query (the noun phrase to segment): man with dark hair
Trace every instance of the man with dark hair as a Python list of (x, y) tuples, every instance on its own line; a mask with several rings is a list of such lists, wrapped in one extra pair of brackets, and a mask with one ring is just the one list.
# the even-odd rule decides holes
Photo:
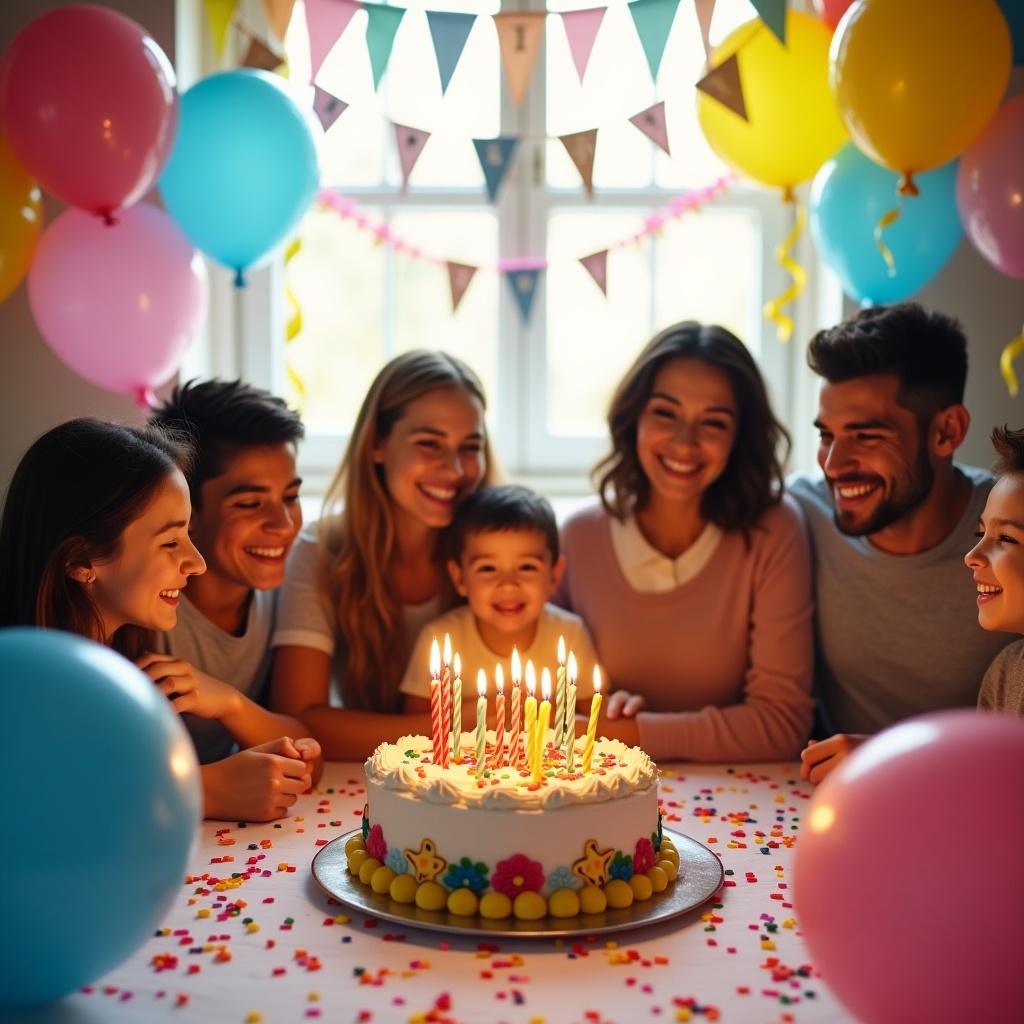
[(810, 745), (803, 753), (803, 775), (817, 782), (866, 736), (904, 718), (938, 708), (974, 705), (984, 671), (1004, 641), (977, 628), (974, 594), (964, 583), (962, 563), (993, 480), (986, 471), (954, 464), (954, 454), (966, 436), (971, 417), (962, 403), (967, 369), (966, 339), (957, 321), (911, 303), (867, 309), (813, 338), (806, 353), (810, 368), (823, 378), (816, 422), (820, 437), (818, 459), (824, 478), (795, 477), (789, 489), (803, 507), (810, 530), (815, 566), (816, 626), (816, 693), (821, 733), (829, 738)]

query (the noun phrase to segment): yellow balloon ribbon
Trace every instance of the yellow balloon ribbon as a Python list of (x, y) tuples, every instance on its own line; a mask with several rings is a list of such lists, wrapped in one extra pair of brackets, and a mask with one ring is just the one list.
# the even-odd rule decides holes
[(876, 246), (886, 264), (889, 277), (894, 277), (897, 271), (894, 255), (884, 240), (883, 235), (884, 231), (899, 219), (902, 213), (903, 200), (901, 195), (897, 206), (883, 214), (873, 229), (873, 235)]
[(294, 291), (288, 283), (287, 276), (287, 269), (290, 262), (300, 251), (302, 247), (301, 239), (295, 238), (285, 250), (284, 258), (285, 276), (285, 294), (292, 312), (285, 326), (285, 368), (288, 379), (296, 394), (300, 408), (304, 403), (308, 393), (305, 381), (288, 358), (288, 345), (294, 342), (301, 332), (303, 325), (303, 318), (301, 306)]
[(1024, 328), (1021, 333), (1010, 341), (1003, 349), (1000, 356), (1000, 369), (1010, 396), (1015, 398), (1019, 392), (1018, 378), (1013, 366), (1013, 361), (1024, 353)]
[(782, 292), (764, 304), (763, 310), (765, 317), (776, 324), (778, 340), (788, 342), (792, 336), (795, 324), (793, 318), (781, 311), (782, 307), (794, 301), (804, 290), (806, 283), (806, 272), (800, 263), (792, 256), (792, 252), (804, 230), (806, 222), (806, 210), (798, 205), (794, 225), (785, 239), (777, 245), (774, 251), (777, 262), (793, 278), (793, 283)]

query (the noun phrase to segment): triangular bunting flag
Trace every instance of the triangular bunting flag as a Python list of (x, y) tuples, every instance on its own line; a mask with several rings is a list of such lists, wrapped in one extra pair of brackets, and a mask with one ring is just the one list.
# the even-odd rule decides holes
[(607, 9), (605, 6), (595, 8), (561, 13), (571, 53), (581, 84), (586, 71), (596, 37)]
[(239, 0), (204, 0), (204, 4), (207, 21), (211, 34), (216, 55), (218, 59), (223, 55), (228, 29), (235, 15)]
[(304, 0), (310, 51), (310, 83), (314, 82), (317, 74), (331, 49), (347, 28), (353, 16), (361, 5), (351, 0)]
[(270, 29), (278, 40), (284, 41), (294, 8), (295, 0), (262, 0), (265, 16)]
[(668, 36), (674, 20), (679, 0), (636, 0), (628, 5), (639, 38), (644, 50), (652, 78), (656, 80)]
[(592, 277), (604, 295), (607, 295), (607, 264), (608, 250), (606, 249), (578, 259), (579, 261)]
[(701, 80), (696, 83), (696, 88), (722, 103), (744, 120), (748, 120), (736, 54), (732, 54), (722, 64), (708, 72)]
[(629, 120), (644, 134), (663, 150), (666, 154), (670, 153), (664, 109), (664, 101), (660, 101), (643, 111), (630, 117)]
[(541, 10), (512, 13), (500, 13), (492, 16), (498, 32), (500, 48), (511, 97), (515, 106), (520, 106), (524, 98), (529, 79), (539, 51), (547, 14)]
[(706, 57), (710, 57), (712, 47), (710, 41), (710, 29), (716, 0), (695, 0), (695, 9)]
[(768, 27), (784, 46), (786, 45), (786, 12), (787, 0), (750, 0), (761, 21)]
[(451, 294), (452, 312), (456, 312), (462, 299), (478, 268), (474, 266), (448, 261), (446, 265), (448, 271)]
[(445, 93), (461, 56), (469, 34), (476, 22), (476, 15), (468, 14), (432, 11), (427, 11), (427, 19), (432, 39), (440, 78), (442, 94)]
[(565, 135), (559, 137), (580, 174), (585, 189), (588, 195), (593, 195), (593, 168), (596, 149), (597, 128)]
[(402, 192), (406, 190), (409, 177), (431, 133), (415, 128), (393, 122), (402, 176)]
[(505, 175), (513, 154), (519, 142), (518, 136), (501, 136), (491, 139), (472, 139), (485, 177), (486, 185), (491, 202), (495, 202), (498, 189)]
[(372, 3), (364, 3), (368, 17), (366, 36), (373, 76), (374, 90), (378, 88), (390, 58), (396, 33), (407, 9)]
[(242, 63), (243, 67), (259, 69), (272, 72), (283, 64), (284, 59), (281, 55), (277, 54), (256, 37), (252, 36)]
[(314, 86), (314, 110), (325, 132), (326, 132), (347, 108), (348, 104), (320, 87)]
[(505, 271), (506, 279), (511, 287), (521, 316), (524, 323), (528, 325), (535, 296), (540, 273), (540, 269), (514, 269)]

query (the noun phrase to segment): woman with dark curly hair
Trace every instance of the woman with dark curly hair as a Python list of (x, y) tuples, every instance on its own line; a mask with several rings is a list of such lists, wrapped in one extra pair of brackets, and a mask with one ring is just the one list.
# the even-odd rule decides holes
[(790, 437), (773, 415), (761, 373), (743, 343), (724, 328), (688, 321), (663, 330), (646, 345), (617, 387), (608, 414), (612, 450), (593, 471), (601, 503), (577, 514), (563, 527), (567, 568), (558, 601), (585, 618), (613, 687), (602, 734), (640, 745), (657, 760), (750, 761), (796, 758), (811, 725), (812, 608), (809, 548), (801, 512), (783, 492), (783, 465)]

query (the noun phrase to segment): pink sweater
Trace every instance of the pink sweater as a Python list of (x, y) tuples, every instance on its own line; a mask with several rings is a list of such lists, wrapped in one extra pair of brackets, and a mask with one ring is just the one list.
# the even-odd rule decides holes
[(724, 533), (714, 554), (695, 578), (666, 593), (640, 593), (624, 578), (612, 546), (609, 517), (599, 506), (577, 513), (563, 527), (563, 541), (568, 568), (555, 601), (582, 616), (593, 635), (600, 660), (615, 687), (644, 695), (647, 707), (638, 717), (641, 745), (655, 760), (740, 761), (795, 759), (811, 729), (813, 640), (810, 553), (801, 512), (789, 497), (765, 514), (746, 547), (742, 533)]

